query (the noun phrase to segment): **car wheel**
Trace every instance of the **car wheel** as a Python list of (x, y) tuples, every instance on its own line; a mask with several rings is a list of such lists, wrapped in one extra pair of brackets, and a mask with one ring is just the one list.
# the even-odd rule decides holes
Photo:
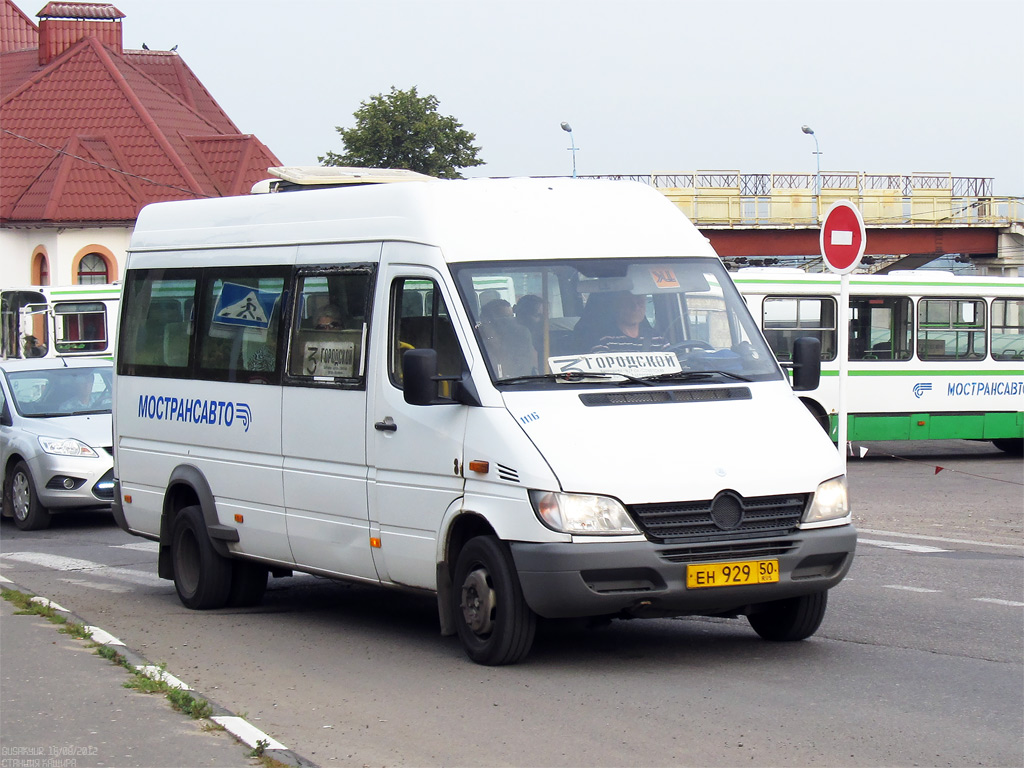
[(468, 656), (476, 663), (493, 666), (516, 663), (527, 655), (534, 640), (537, 618), (525, 601), (511, 555), (506, 545), (493, 536), (480, 536), (470, 540), (458, 555), (454, 575), (455, 598), (452, 602), (457, 632)]
[(764, 639), (774, 641), (798, 641), (806, 639), (816, 632), (824, 617), (827, 605), (827, 591), (778, 601), (761, 605), (758, 611), (749, 615), (748, 620), (753, 629)]
[(19, 461), (9, 476), (5, 496), (5, 505), (10, 509), (16, 525), (19, 529), (27, 531), (44, 529), (50, 526), (51, 518), (49, 510), (40, 502), (36, 493), (32, 476), (27, 464), (23, 461)]
[(174, 581), (179, 598), (187, 608), (199, 610), (221, 608), (227, 604), (231, 588), (232, 562), (215, 551), (206, 530), (206, 525), (200, 507), (192, 506), (181, 509), (174, 521), (172, 537), (172, 557)]

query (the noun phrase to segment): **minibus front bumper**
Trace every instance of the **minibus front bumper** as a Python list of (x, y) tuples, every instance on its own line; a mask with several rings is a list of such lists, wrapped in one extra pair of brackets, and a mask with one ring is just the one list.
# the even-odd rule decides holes
[[(824, 591), (836, 586), (850, 570), (858, 536), (853, 524), (836, 527), (796, 531), (788, 536), (770, 539), (719, 540), (712, 543), (660, 544), (647, 541), (578, 543), (543, 543), (509, 542), (527, 604), (535, 613), (548, 618), (623, 615), (635, 616), (710, 615), (745, 614), (751, 605)], [(687, 588), (687, 566), (720, 562), (741, 563), (759, 562), (777, 560), (779, 579), (774, 583)]]

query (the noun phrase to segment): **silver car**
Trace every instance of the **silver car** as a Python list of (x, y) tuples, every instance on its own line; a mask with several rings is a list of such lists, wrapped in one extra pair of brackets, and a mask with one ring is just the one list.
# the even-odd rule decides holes
[(110, 510), (114, 490), (112, 460), (112, 364), (108, 360), (53, 358), (0, 361), (0, 478), (3, 490), (1, 512), (23, 530), (34, 530), (48, 527), (52, 513), (68, 510)]

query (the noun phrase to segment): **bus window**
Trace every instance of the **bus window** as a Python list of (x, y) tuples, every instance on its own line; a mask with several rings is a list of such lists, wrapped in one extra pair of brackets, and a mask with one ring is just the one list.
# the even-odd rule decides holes
[(61, 302), (54, 305), (56, 344), (58, 353), (88, 352), (103, 351), (108, 345), (105, 307), (102, 302)]
[(208, 274), (201, 301), (202, 311), (197, 334), (198, 346), (199, 377), (208, 380), (235, 381), (253, 383), (279, 383), (278, 333), (287, 273), (284, 268), (256, 268), (211, 270)]
[[(406, 278), (397, 280), (392, 284), (391, 340), (389, 344), (390, 354), (390, 374), (392, 382), (396, 387), (402, 388), (402, 353), (409, 349), (434, 348), (437, 352), (438, 374), (442, 376), (454, 376), (460, 374), (464, 365), (458, 341), (445, 302), (433, 281), (422, 278)], [(443, 395), (448, 386), (447, 382), (440, 382), (440, 389)], [(409, 301), (409, 294), (416, 295), (416, 301)]]
[(296, 383), (313, 384), (353, 379), (361, 383), (365, 376), (364, 356), (366, 327), (366, 312), (372, 287), (372, 271), (367, 268), (353, 268), (352, 272), (340, 273), (300, 275), (296, 293), (298, 298), (288, 372), (290, 376), (300, 378)]
[(798, 337), (811, 336), (821, 340), (821, 360), (826, 361), (835, 359), (837, 352), (836, 327), (836, 300), (830, 297), (766, 297), (764, 301), (762, 328), (776, 358), (780, 360), (788, 360), (792, 357), (793, 344)]
[(1018, 299), (996, 298), (992, 303), (992, 324), (991, 328), (992, 338), (991, 346), (993, 358), (1001, 360), (1024, 360), (1024, 300)]
[(910, 359), (912, 355), (912, 302), (906, 297), (851, 296), (849, 360), (897, 361)]
[(126, 284), (119, 347), (118, 371), (120, 375), (147, 375), (176, 378), (186, 377), (189, 372), (189, 350), (192, 334), (192, 310), (197, 284), (196, 273), (191, 270), (139, 270), (132, 273)]
[(986, 306), (983, 300), (947, 298), (921, 299), (918, 309), (918, 355), (923, 360), (942, 360), (979, 359), (984, 357), (986, 352)]

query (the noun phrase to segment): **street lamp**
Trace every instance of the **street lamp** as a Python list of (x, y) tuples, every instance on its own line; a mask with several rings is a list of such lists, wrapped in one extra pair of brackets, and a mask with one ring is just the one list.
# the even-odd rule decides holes
[(803, 125), (801, 129), (803, 133), (812, 136), (815, 142), (816, 169), (815, 184), (815, 211), (814, 213), (816, 221), (819, 217), (821, 187), (820, 166), (820, 156), (821, 154), (817, 138), (813, 129), (807, 125)]
[(572, 129), (568, 122), (562, 121), (560, 126), (563, 130), (569, 133), (572, 145), (570, 149), (572, 151), (573, 163), (573, 172), (572, 177), (576, 179), (576, 153), (577, 149), (575, 145)]

